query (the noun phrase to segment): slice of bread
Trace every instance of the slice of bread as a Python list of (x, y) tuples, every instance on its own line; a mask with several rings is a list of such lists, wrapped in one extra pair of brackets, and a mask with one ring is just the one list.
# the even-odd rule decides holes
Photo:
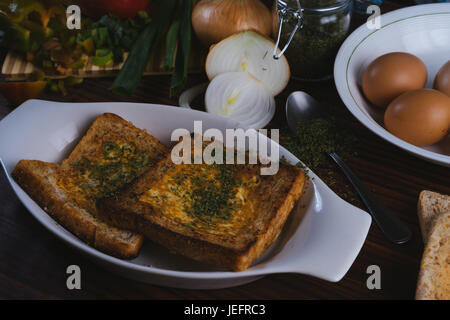
[(21, 160), (13, 170), (12, 175), (15, 180), (28, 194), (33, 200), (59, 223), (82, 240), (99, 250), (123, 259), (130, 259), (137, 256), (143, 241), (143, 237), (135, 233), (110, 226), (95, 217), (92, 211), (96, 210), (95, 203), (91, 202), (88, 206), (86, 201), (79, 195), (69, 192), (62, 187), (59, 182), (60, 166), (56, 164), (34, 160)]
[(422, 259), (418, 280), (416, 295), (416, 299), (421, 300), (450, 300), (450, 212), (440, 214), (433, 219), (430, 227), (430, 231)]
[(170, 151), (156, 166), (145, 173), (129, 186), (113, 197), (100, 201), (98, 214), (109, 223), (135, 231), (160, 244), (172, 251), (193, 259), (236, 271), (244, 270), (270, 246), (278, 236), (290, 212), (301, 195), (305, 185), (305, 173), (292, 165), (281, 164), (276, 175), (260, 175), (261, 165), (199, 164), (173, 164)]
[(167, 147), (143, 130), (139, 129), (115, 114), (106, 113), (99, 116), (93, 123), (67, 159), (59, 165), (37, 161), (20, 161), (13, 172), (13, 177), (32, 198), (61, 224), (80, 238), (100, 250), (117, 257), (129, 259), (136, 257), (143, 242), (143, 237), (135, 233), (112, 227), (98, 219), (96, 202), (103, 197), (111, 196), (140, 175), (151, 168), (167, 151)]
[(432, 220), (441, 213), (450, 211), (450, 196), (437, 193), (431, 191), (425, 190), (420, 193), (419, 197), (418, 206), (418, 216), (423, 240), (425, 244), (427, 240)]
[(424, 252), (422, 256), (421, 264), (416, 291), (416, 299), (421, 300), (450, 299), (450, 201), (450, 196), (437, 193), (432, 191), (424, 190), (419, 194), (418, 209), (418, 215), (423, 239), (425, 246)]
[(136, 127), (115, 114), (106, 113), (99, 116), (90, 127), (85, 135), (77, 145), (67, 159), (62, 162), (61, 167), (65, 172), (64, 184), (69, 188), (80, 189), (88, 198), (97, 199), (110, 196), (154, 165), (160, 159), (164, 156), (168, 149), (165, 145), (145, 131)]

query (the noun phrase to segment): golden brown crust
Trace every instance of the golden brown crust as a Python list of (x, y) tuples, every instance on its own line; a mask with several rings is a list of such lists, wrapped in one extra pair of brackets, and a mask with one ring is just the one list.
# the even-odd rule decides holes
[[(78, 237), (85, 242), (101, 251), (106, 252), (114, 256), (125, 259), (131, 259), (136, 257), (143, 242), (143, 237), (132, 232), (120, 229), (110, 226), (99, 220), (95, 217), (83, 207), (79, 206), (78, 200), (68, 193), (58, 185), (59, 166), (55, 164), (34, 160), (21, 160), (13, 170), (12, 175), (15, 180), (30, 196), (40, 206), (59, 223)], [(91, 204), (94, 208), (96, 204)]]
[[(106, 162), (106, 156), (103, 147), (104, 142), (117, 142), (132, 145), (148, 159), (136, 174), (138, 175), (147, 170), (166, 153), (167, 147), (143, 130), (139, 129), (115, 114), (106, 113), (98, 116), (69, 156), (59, 165), (37, 161), (19, 161), (13, 173), (13, 177), (32, 198), (61, 224), (81, 239), (96, 248), (117, 257), (128, 259), (136, 257), (143, 242), (143, 237), (133, 232), (110, 226), (98, 219), (96, 201), (99, 195), (103, 194), (104, 188), (102, 184), (96, 184), (84, 189), (78, 186), (85, 182), (83, 169), (78, 169), (76, 165), (83, 160), (95, 164), (102, 164)], [(114, 191), (124, 186), (129, 181), (125, 179), (112, 187)], [(130, 180), (135, 176), (130, 175)], [(109, 192), (110, 186), (106, 186)]]
[(424, 243), (426, 243), (433, 219), (442, 213), (450, 211), (450, 196), (426, 190), (424, 190), (419, 194), (418, 209), (418, 216), (423, 239)]
[(133, 232), (127, 231), (123, 229), (119, 229), (105, 224), (104, 227), (97, 227), (96, 230), (94, 247), (101, 251), (125, 260), (133, 259), (137, 257), (141, 248), (143, 244), (144, 238), (141, 234), (137, 234)]
[(144, 130), (138, 128), (129, 122), (114, 114), (110, 113), (105, 113), (97, 117), (86, 133), (71, 153), (68, 158), (62, 162), (62, 169), (69, 169), (72, 165), (77, 163), (82, 157), (95, 160), (103, 157), (101, 143), (106, 140), (120, 140), (134, 143), (139, 150), (144, 150), (157, 160), (163, 156), (167, 152), (167, 147), (154, 137), (149, 134)]
[(298, 169), (298, 173), (294, 180), (289, 188), (289, 192), (287, 193), (270, 221), (266, 226), (266, 230), (257, 236), (257, 241), (248, 248), (247, 253), (241, 255), (239, 263), (237, 265), (238, 271), (244, 270), (257, 258), (276, 240), (296, 202), (300, 197), (304, 189), (306, 178), (304, 172)]
[(179, 253), (192, 259), (205, 262), (236, 271), (244, 270), (270, 246), (277, 238), (289, 214), (302, 193), (305, 185), (305, 174), (300, 170), (292, 166), (282, 164), (277, 174), (273, 176), (261, 176), (261, 182), (252, 195), (254, 206), (254, 211), (258, 213), (254, 220), (250, 223), (236, 236), (215, 236), (197, 233), (162, 217), (149, 205), (139, 200), (140, 196), (165, 174), (169, 167), (175, 166), (171, 160), (169, 151), (168, 156), (160, 161), (154, 168), (146, 172), (131, 185), (118, 194), (118, 196), (100, 201), (98, 212), (102, 219), (113, 225), (122, 226), (134, 231), (141, 233), (148, 238), (166, 247), (171, 251)]

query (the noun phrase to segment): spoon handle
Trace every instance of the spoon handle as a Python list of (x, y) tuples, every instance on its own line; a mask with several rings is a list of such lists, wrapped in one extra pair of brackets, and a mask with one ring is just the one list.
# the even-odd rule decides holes
[(375, 222), (388, 239), (394, 243), (399, 244), (406, 243), (411, 237), (411, 231), (380, 202), (375, 196), (361, 181), (354, 173), (336, 153), (333, 152), (328, 154), (333, 159), (343, 172), (355, 189), (366, 206)]

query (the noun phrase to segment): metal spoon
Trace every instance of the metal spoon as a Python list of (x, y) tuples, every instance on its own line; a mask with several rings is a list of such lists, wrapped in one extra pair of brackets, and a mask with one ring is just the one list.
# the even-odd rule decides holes
[[(411, 231), (380, 202), (376, 197), (361, 181), (339, 156), (334, 151), (328, 154), (337, 164), (353, 186), (367, 208), (376, 223), (387, 239), (397, 244), (402, 244), (407, 242), (411, 237)], [(301, 91), (297, 91), (290, 94), (286, 103), (286, 117), (289, 128), (295, 135), (298, 122), (301, 119), (312, 119), (324, 114), (323, 107), (312, 97), (306, 93)]]

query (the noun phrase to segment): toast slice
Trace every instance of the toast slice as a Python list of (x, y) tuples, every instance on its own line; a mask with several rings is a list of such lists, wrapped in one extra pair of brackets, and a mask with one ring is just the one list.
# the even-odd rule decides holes
[(416, 292), (416, 300), (450, 300), (450, 212), (438, 214), (432, 221), (430, 231), (422, 259), (421, 264)]
[(112, 227), (98, 219), (96, 202), (101, 198), (113, 195), (127, 184), (157, 163), (167, 150), (167, 147), (143, 130), (137, 128), (117, 115), (106, 113), (101, 115), (96, 119), (67, 159), (60, 165), (36, 161), (20, 161), (13, 172), (13, 177), (32, 198), (60, 223), (83, 240), (100, 250), (121, 258), (134, 258), (138, 253), (143, 241), (143, 237), (137, 234)]
[(143, 237), (135, 233), (110, 226), (95, 217), (92, 210), (96, 210), (95, 204), (91, 203), (88, 207), (81, 196), (68, 191), (61, 187), (59, 180), (60, 170), (60, 166), (56, 164), (34, 160), (21, 160), (16, 166), (12, 174), (15, 180), (28, 194), (40, 206), (50, 215), (63, 226), (85, 242), (99, 250), (123, 259), (130, 259), (136, 257), (143, 242)]
[(419, 195), (418, 208), (418, 216), (423, 240), (425, 244), (427, 242), (428, 236), (432, 221), (436, 217), (440, 214), (450, 211), (450, 196), (441, 194), (427, 190), (423, 190)]
[(160, 162), (115, 196), (100, 201), (98, 211), (102, 219), (113, 225), (120, 226), (135, 231), (175, 252), (195, 260), (236, 271), (245, 270), (275, 241), (295, 203), (301, 195), (305, 184), (305, 173), (292, 165), (281, 164), (276, 175), (260, 175), (261, 165), (199, 164), (173, 164), (170, 151)]
[(99, 116), (90, 127), (85, 135), (77, 145), (67, 159), (63, 160), (61, 167), (65, 173), (64, 184), (67, 188), (79, 191), (89, 198), (94, 200), (110, 196), (154, 165), (167, 152), (168, 148), (158, 140), (143, 130), (136, 127), (115, 114), (106, 113)]

